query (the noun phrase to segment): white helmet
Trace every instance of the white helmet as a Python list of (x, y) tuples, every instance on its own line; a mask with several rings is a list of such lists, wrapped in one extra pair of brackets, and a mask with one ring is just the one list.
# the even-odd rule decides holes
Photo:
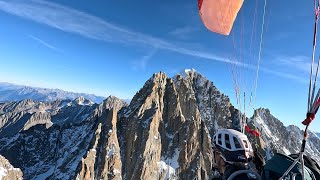
[(246, 135), (238, 131), (231, 129), (221, 129), (216, 132), (213, 141), (216, 147), (221, 151), (224, 156), (225, 160), (228, 162), (246, 162), (250, 161), (253, 156), (253, 150), (251, 144), (248, 139)]

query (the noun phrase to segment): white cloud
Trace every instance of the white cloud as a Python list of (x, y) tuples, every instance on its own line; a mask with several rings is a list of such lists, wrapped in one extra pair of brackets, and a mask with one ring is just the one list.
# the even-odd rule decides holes
[(177, 28), (170, 32), (169, 34), (175, 35), (184, 34), (188, 34), (194, 32), (198, 30), (198, 28), (189, 26), (184, 26), (186, 27)]
[(266, 68), (261, 67), (260, 70), (265, 73), (271, 74), (276, 76), (288, 79), (293, 80), (300, 83), (304, 83), (306, 84), (310, 82), (308, 80), (306, 75), (306, 78), (289, 73), (278, 71)]
[(291, 67), (289, 68), (294, 68), (294, 70), (297, 70), (308, 73), (310, 72), (311, 61), (311, 57), (303, 56), (280, 56), (275, 59), (274, 64), (286, 67), (286, 68)]
[(38, 0), (28, 0), (30, 1), (16, 0), (6, 1), (0, 0), (0, 10), (8, 13), (14, 15), (34, 21), (63, 31), (80, 35), (89, 38), (108, 42), (130, 44), (156, 48), (176, 52), (178, 53), (207, 59), (227, 63), (233, 63), (233, 61), (208, 53), (194, 50), (177, 45), (178, 44), (155, 37), (130, 30), (106, 21), (98, 17), (93, 16), (83, 12), (50, 2)]
[[(186, 45), (185, 46), (180, 43), (172, 42), (145, 34), (139, 33), (104, 20), (95, 16), (51, 2), (39, 0), (9, 0), (11, 1), (0, 0), (0, 10), (10, 14), (18, 16), (42, 24), (58, 29), (62, 31), (79, 35), (88, 38), (107, 42), (127, 44), (137, 46), (143, 46), (160, 50), (166, 50), (182, 54), (214, 61), (236, 65), (244, 68), (255, 69), (257, 66), (236, 62), (220, 56), (193, 48)], [(275, 71), (270, 69), (262, 68), (262, 71), (281, 77), (297, 80), (301, 81), (300, 77), (290, 74)], [(151, 58), (153, 54), (151, 52), (151, 55), (143, 57), (140, 66), (145, 68), (147, 60)], [(50, 48), (55, 48), (55, 47), (39, 39), (34, 37), (35, 40)], [(187, 33), (190, 29), (182, 29), (174, 33), (186, 31)]]
[(157, 51), (157, 49), (155, 49), (151, 50), (148, 54), (144, 55), (141, 59), (138, 60), (133, 62), (133, 69), (136, 70), (145, 70), (146, 67), (149, 62), (156, 53)]
[(57, 52), (61, 52), (61, 50), (45, 41), (39, 38), (32, 35), (28, 35), (28, 37), (36, 41), (42, 45), (48, 48)]
[(199, 28), (191, 26), (187, 26), (183, 27), (177, 28), (170, 32), (169, 31), (169, 35), (173, 36), (180, 39), (185, 40), (190, 39), (192, 33), (193, 33), (199, 30)]

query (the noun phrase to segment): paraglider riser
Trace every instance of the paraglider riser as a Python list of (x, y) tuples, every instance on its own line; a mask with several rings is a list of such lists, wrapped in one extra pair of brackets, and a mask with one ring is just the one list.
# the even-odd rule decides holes
[(305, 176), (304, 167), (304, 156), (306, 144), (306, 141), (308, 137), (308, 129), (309, 125), (307, 125), (304, 132), (304, 138), (302, 142), (301, 150), (299, 154), (299, 156), (293, 163), (285, 173), (279, 180), (281, 180), (285, 178), (295, 166), (297, 164), (300, 162), (301, 164), (302, 174), (302, 178), (303, 180)]

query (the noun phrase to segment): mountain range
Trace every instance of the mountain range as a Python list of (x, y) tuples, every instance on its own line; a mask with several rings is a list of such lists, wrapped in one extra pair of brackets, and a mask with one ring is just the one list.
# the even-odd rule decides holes
[[(98, 104), (84, 97), (79, 97), (72, 100), (66, 98), (50, 100), (26, 99), (15, 101), (0, 102), (0, 173), (12, 179), (22, 178), (22, 172), (24, 179), (137, 179), (210, 179), (216, 174), (212, 171), (214, 164), (212, 139), (217, 129), (224, 128), (239, 129), (239, 112), (232, 104), (228, 96), (220, 92), (209, 79), (194, 70), (188, 70), (173, 77), (168, 77), (165, 73), (161, 72), (154, 74), (137, 93), (129, 104), (119, 98), (110, 96)], [(292, 125), (287, 127), (266, 108), (260, 108), (255, 111), (255, 117), (248, 118), (249, 126), (255, 125), (261, 134), (261, 138), (255, 139), (249, 135), (252, 145), (257, 144), (261, 149), (263, 156), (268, 155), (263, 151), (269, 146), (272, 151), (286, 154), (297, 153), (301, 145), (303, 133), (298, 127)], [(309, 156), (320, 162), (320, 138), (310, 131), (306, 149)], [(16, 171), (12, 172), (14, 166)]]
[(13, 83), (0, 82), (0, 102), (9, 101), (19, 101), (27, 99), (30, 99), (38, 101), (53, 101), (59, 99), (63, 100), (66, 99), (70, 99), (72, 100), (78, 97), (82, 96), (89, 100), (90, 100), (96, 103), (100, 103), (106, 98), (101, 96), (97, 96), (92, 94), (70, 92), (57, 89), (41, 88), (21, 85), (11, 84)]

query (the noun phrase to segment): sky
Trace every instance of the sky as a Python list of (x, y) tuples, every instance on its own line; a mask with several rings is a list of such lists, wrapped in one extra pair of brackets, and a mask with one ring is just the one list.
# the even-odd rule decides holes
[[(293, 124), (302, 127), (301, 122), (305, 117), (307, 109), (307, 102), (312, 46), (314, 19), (313, 2), (279, 0), (267, 0), (263, 35), (261, 40), (264, 1), (254, 0), (245, 2), (238, 15), (230, 35), (224, 36), (207, 30), (203, 24), (199, 15), (196, 0), (165, 0), (161, 1), (147, 0), (126, 1), (122, 0), (94, 0), (90, 1), (68, 0), (53, 0), (49, 1), (37, 0), (0, 0), (0, 81), (33, 86), (51, 88), (57, 88), (69, 91), (91, 93), (103, 96), (114, 95), (124, 99), (131, 99), (134, 95), (153, 74), (160, 71), (166, 72), (169, 76), (173, 76), (184, 69), (193, 68), (211, 80), (219, 90), (230, 97), (232, 103), (237, 105), (234, 87), (234, 79), (239, 85), (241, 93), (247, 92), (247, 104), (250, 92), (256, 92), (256, 97), (252, 108), (264, 107), (270, 109), (271, 113), (287, 125)], [(260, 42), (262, 42), (260, 69), (256, 91), (253, 90), (258, 62)], [(312, 130), (319, 130), (320, 126), (319, 120), (315, 120), (311, 126)], [(315, 57), (319, 56), (318, 50)]]

